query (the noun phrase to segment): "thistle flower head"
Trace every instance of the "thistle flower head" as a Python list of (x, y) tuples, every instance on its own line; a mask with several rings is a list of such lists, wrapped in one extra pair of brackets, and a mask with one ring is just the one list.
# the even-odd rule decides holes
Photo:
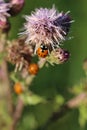
[(1, 21), (5, 22), (7, 17), (11, 16), (10, 15), (8, 12), (8, 11), (10, 8), (10, 4), (9, 3), (5, 3), (4, 0), (0, 0), (0, 21)]
[[(62, 27), (60, 28), (66, 33), (63, 34), (61, 34), (66, 36), (68, 33), (70, 29), (71, 23), (74, 21), (72, 20), (71, 19), (71, 18), (68, 13), (69, 13), (69, 11), (66, 13), (62, 13), (64, 12), (60, 13), (59, 17), (55, 20), (54, 21), (54, 25), (58, 26)], [(61, 31), (61, 33), (62, 33), (62, 32)]]
[(23, 68), (26, 68), (27, 69), (30, 63), (32, 54), (33, 52), (32, 53), (32, 48), (29, 47), (31, 46), (25, 45), (23, 40), (19, 39), (20, 40), (13, 40), (12, 44), (10, 45), (9, 46), (7, 50), (8, 50), (8, 53), (7, 60), (16, 65), (15, 71), (20, 70)]
[(69, 51), (65, 50), (61, 48), (60, 48), (56, 49), (56, 51), (54, 53), (54, 57), (58, 59), (60, 63), (61, 63), (65, 62), (69, 59), (70, 55)]
[(43, 43), (47, 45), (47, 46), (51, 46), (52, 48), (59, 47), (61, 41), (65, 40), (65, 37), (68, 31), (67, 32), (67, 28), (69, 31), (70, 23), (71, 19), (67, 18), (69, 17), (67, 13), (66, 14), (62, 13), (60, 13), (56, 10), (54, 6), (53, 5), (52, 9), (43, 8), (37, 9), (36, 8), (35, 12), (32, 12), (31, 16), (25, 16), (26, 22), (24, 25), (24, 32), (20, 33), (21, 34), (26, 36), (26, 42), (32, 44), (36, 46), (36, 49), (41, 44)]
[(52, 51), (50, 55), (50, 56), (47, 57), (47, 61), (51, 64), (53, 65), (56, 64), (60, 64), (65, 62), (68, 61), (68, 60), (70, 56), (70, 55), (69, 51), (65, 50), (61, 48), (57, 48), (57, 49), (54, 50), (56, 51)]

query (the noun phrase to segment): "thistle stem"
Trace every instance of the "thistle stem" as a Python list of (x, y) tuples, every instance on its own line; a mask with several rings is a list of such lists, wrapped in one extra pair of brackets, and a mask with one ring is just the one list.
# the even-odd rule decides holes
[(13, 115), (13, 121), (11, 126), (11, 130), (15, 130), (16, 128), (16, 126), (18, 122), (21, 117), (23, 111), (24, 105), (23, 101), (19, 95), (17, 105), (15, 109), (15, 111)]
[[(13, 116), (13, 119), (11, 127), (11, 130), (15, 130), (18, 122), (22, 115), (22, 114), (24, 107), (24, 103), (22, 99), (21, 100), (21, 95), (20, 97), (19, 95), (18, 100)], [(35, 77), (35, 75), (29, 75), (26, 80), (26, 85), (28, 85), (28, 88), (30, 86)], [(39, 68), (41, 69), (44, 65), (46, 61), (44, 59), (42, 63), (42, 59), (41, 58), (38, 62)]]

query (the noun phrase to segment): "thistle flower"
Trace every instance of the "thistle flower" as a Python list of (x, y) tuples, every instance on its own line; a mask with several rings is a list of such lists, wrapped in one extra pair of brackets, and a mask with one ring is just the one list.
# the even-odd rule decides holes
[(65, 15), (63, 12), (59, 13), (55, 8), (53, 5), (52, 9), (46, 9), (48, 8), (43, 9), (45, 8), (36, 9), (35, 12), (32, 12), (31, 16), (24, 16), (26, 20), (26, 23), (24, 25), (24, 32), (20, 33), (21, 35), (25, 35), (26, 37), (26, 41), (24, 42), (35, 45), (36, 49), (35, 47), (36, 50), (38, 46), (39, 47), (42, 43), (48, 45), (46, 46), (51, 46), (53, 49), (59, 47), (60, 43), (61, 42), (65, 40), (65, 36), (66, 36), (68, 32), (70, 27), (70, 23), (72, 22), (68, 14), (69, 13), (65, 13)]
[(70, 53), (66, 50), (60, 49), (62, 48), (60, 48), (56, 49), (56, 51), (54, 52), (54, 56), (56, 59), (57, 57), (60, 63), (66, 62), (69, 58), (70, 56)]
[(65, 35), (65, 37), (68, 33), (70, 29), (71, 23), (74, 21), (70, 19), (72, 18), (68, 15), (69, 11), (66, 13), (62, 13), (64, 12), (60, 13), (60, 14), (58, 18), (54, 21), (54, 25), (59, 26), (60, 26), (65, 33), (62, 33), (61, 31), (62, 35)]
[(9, 46), (7, 50), (8, 52), (7, 60), (16, 65), (15, 71), (20, 70), (23, 68), (26, 68), (27, 69), (30, 63), (32, 54), (33, 54), (32, 49), (31, 47), (30, 49), (30, 46), (24, 44), (24, 40), (18, 39), (20, 40), (14, 40), (10, 46)]
[(70, 57), (70, 53), (68, 51), (61, 48), (56, 48), (58, 49), (54, 49), (56, 50), (51, 52), (51, 53), (47, 58), (47, 60), (51, 65), (56, 64), (60, 64), (65, 62), (68, 61), (69, 57)]
[(10, 8), (10, 4), (9, 3), (5, 3), (4, 0), (0, 0), (0, 23), (1, 21), (5, 22), (8, 16), (9, 18), (10, 14), (9, 15), (8, 11)]

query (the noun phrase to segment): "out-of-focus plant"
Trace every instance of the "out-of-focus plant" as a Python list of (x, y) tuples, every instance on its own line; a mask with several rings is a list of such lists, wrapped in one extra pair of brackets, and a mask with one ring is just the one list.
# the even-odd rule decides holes
[(80, 80), (80, 82), (72, 87), (71, 91), (74, 95), (78, 97), (77, 99), (78, 100), (74, 102), (76, 102), (76, 107), (79, 111), (79, 122), (82, 128), (83, 127), (86, 125), (87, 119), (86, 112), (87, 114), (87, 59), (85, 59), (83, 63), (83, 69), (85, 73), (85, 77), (84, 78)]
[[(24, 16), (24, 17), (26, 21), (23, 26), (18, 38), (17, 39), (9, 40), (8, 38), (8, 34), (11, 27), (9, 17), (12, 17), (17, 15), (22, 9), (24, 5), (25, 1), (23, 0), (8, 0), (8, 2), (3, 1), (5, 0), (0, 0), (0, 82), (1, 80), (0, 89), (0, 101), (2, 108), (0, 106), (0, 116), (4, 119), (0, 122), (0, 126), (2, 130), (7, 129), (15, 130), (18, 122), (22, 114), (24, 106), (29, 105), (36, 105), (41, 103), (44, 104), (52, 103), (54, 112), (52, 116), (47, 123), (52, 120), (56, 120), (59, 114), (59, 112), (61, 116), (61, 112), (65, 110), (65, 108), (73, 108), (75, 104), (75, 102), (73, 106), (73, 100), (69, 101), (68, 103), (64, 104), (64, 100), (63, 96), (59, 94), (59, 95), (55, 96), (54, 99), (47, 99), (36, 94), (32, 92), (30, 88), (31, 82), (33, 82), (33, 80), (37, 75), (41, 68), (47, 63), (53, 65), (57, 65), (65, 62), (69, 59), (70, 55), (70, 54), (67, 50), (62, 48), (61, 45), (66, 40), (72, 21), (68, 11), (67, 13), (61, 12), (59, 13), (55, 7), (54, 5), (51, 9), (43, 8), (37, 9), (28, 16), (28, 15)], [(31, 114), (30, 118), (37, 128), (38, 128), (38, 126)], [(8, 113), (6, 117), (10, 117), (8, 119), (4, 118), (4, 113)], [(13, 97), (12, 92), (16, 93), (16, 98)], [(33, 130), (35, 128), (34, 127), (31, 122), (30, 125)], [(11, 70), (8, 70), (9, 67), (11, 67)], [(3, 109), (5, 106), (7, 109)], [(81, 114), (81, 109), (79, 109)]]

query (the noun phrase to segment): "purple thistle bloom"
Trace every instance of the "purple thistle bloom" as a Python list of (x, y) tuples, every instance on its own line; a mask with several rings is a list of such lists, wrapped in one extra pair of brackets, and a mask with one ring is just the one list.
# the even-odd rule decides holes
[(66, 12), (66, 14), (60, 13), (56, 10), (54, 6), (53, 5), (52, 9), (43, 8), (37, 9), (36, 8), (35, 12), (32, 12), (31, 16), (24, 16), (26, 20), (26, 23), (24, 25), (24, 32), (20, 33), (21, 35), (25, 35), (26, 37), (26, 43), (32, 44), (36, 46), (36, 50), (37, 48), (37, 47), (41, 45), (42, 43), (48, 45), (46, 46), (50, 46), (54, 49), (55, 47), (59, 47), (60, 43), (60, 42), (65, 40), (65, 36), (66, 36), (69, 30), (70, 26), (71, 20), (67, 14)]
[(65, 62), (70, 58), (70, 54), (69, 51), (65, 50), (61, 49), (63, 48), (59, 48), (55, 50), (54, 53), (54, 57), (58, 58), (59, 63), (61, 63)]
[(67, 13), (63, 14), (65, 13), (60, 13), (60, 16), (55, 20), (54, 21), (54, 25), (59, 26), (61, 26), (62, 30), (66, 33), (64, 34), (67, 35), (70, 29), (71, 23), (73, 22), (70, 17), (68, 13), (69, 13), (68, 11)]
[(10, 4), (9, 3), (5, 3), (4, 0), (0, 0), (0, 21), (1, 21), (5, 22), (7, 17), (11, 16), (10, 15), (8, 12), (8, 11), (10, 8)]

